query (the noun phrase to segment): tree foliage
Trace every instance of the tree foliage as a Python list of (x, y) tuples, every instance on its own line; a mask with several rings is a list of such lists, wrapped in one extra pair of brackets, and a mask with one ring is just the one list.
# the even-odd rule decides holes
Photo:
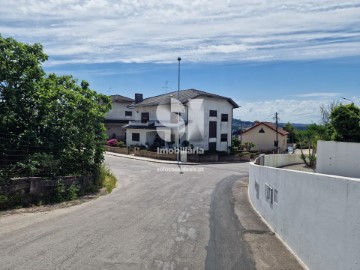
[(334, 131), (333, 136), (335, 140), (351, 142), (360, 142), (360, 109), (352, 103), (347, 105), (340, 105), (335, 108), (331, 113), (330, 118), (330, 122), (332, 126)]
[(324, 125), (326, 125), (330, 124), (330, 120), (331, 114), (334, 110), (336, 108), (340, 105), (340, 102), (335, 100), (325, 105), (323, 104), (320, 106), (321, 120)]
[(0, 172), (0, 180), (16, 176), (29, 176), (33, 175), (52, 176), (70, 174), (83, 174), (92, 173), (100, 164), (103, 158), (103, 143), (105, 139), (103, 122), (105, 113), (110, 109), (110, 102), (109, 98), (90, 89), (87, 81), (82, 81), (80, 86), (72, 76), (58, 76), (54, 74), (46, 75), (41, 64), (48, 59), (40, 44), (31, 45), (22, 43), (10, 38), (4, 38), (0, 36)]
[[(306, 165), (309, 167), (314, 168), (316, 165), (317, 142), (319, 140), (324, 140), (328, 139), (328, 136), (326, 130), (326, 126), (322, 125), (312, 124), (310, 125), (309, 125), (307, 129), (303, 131), (299, 131), (297, 135), (298, 137), (298, 144), (300, 148), (301, 152), (301, 157)], [(303, 148), (307, 148), (308, 150), (308, 154), (304, 153)]]
[(297, 141), (297, 129), (289, 122), (282, 128), (289, 133), (288, 138), (290, 139), (288, 139), (290, 143), (296, 143)]

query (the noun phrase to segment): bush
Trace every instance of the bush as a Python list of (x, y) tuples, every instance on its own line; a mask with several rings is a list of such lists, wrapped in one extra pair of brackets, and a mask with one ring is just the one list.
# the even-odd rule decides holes
[(113, 147), (117, 146), (118, 142), (116, 139), (111, 139), (109, 140), (108, 140), (106, 144), (109, 146), (113, 146)]
[(125, 147), (125, 143), (122, 141), (118, 141), (117, 143), (117, 147), (124, 148)]
[(185, 140), (183, 141), (182, 142), (181, 146), (184, 147), (188, 147), (190, 145), (189, 141)]
[(77, 184), (76, 183), (72, 183), (69, 187), (66, 187), (62, 180), (59, 180), (54, 190), (53, 202), (58, 203), (65, 201), (69, 201), (74, 200), (78, 198), (79, 188)]

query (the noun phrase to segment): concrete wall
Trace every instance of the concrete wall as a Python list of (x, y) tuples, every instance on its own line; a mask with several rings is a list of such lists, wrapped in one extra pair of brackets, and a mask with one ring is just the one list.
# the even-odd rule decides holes
[(280, 167), (292, 164), (299, 164), (303, 163), (303, 161), (300, 154), (278, 154), (276, 155), (266, 155), (264, 159), (264, 166), (275, 167)]
[(353, 177), (360, 178), (360, 143), (341, 142), (329, 141), (318, 141), (317, 159), (317, 163), (316, 170), (319, 173), (330, 174), (342, 176)]
[[(204, 132), (205, 136), (204, 141), (204, 146), (198, 146), (208, 150), (208, 142), (216, 142), (217, 146), (216, 151), (228, 151), (228, 146), (231, 146), (232, 124), (233, 107), (229, 102), (223, 99), (219, 99), (211, 98), (204, 97)], [(209, 121), (217, 121), (217, 132), (216, 139), (209, 139)], [(228, 114), (228, 122), (221, 122), (221, 114)], [(210, 110), (217, 110), (217, 117), (210, 117), (209, 114)], [(227, 134), (227, 142), (221, 142), (221, 134)]]
[[(112, 102), (112, 109), (106, 114), (105, 119), (114, 120), (131, 120), (135, 119), (136, 114), (136, 110), (135, 110), (132, 108), (128, 108), (128, 106), (132, 103), (130, 102)], [(125, 116), (125, 111), (132, 111), (132, 116)]]
[[(271, 151), (276, 150), (276, 146), (275, 148), (274, 143), (276, 140), (276, 132), (265, 125), (263, 124), (262, 124), (257, 127), (245, 133), (238, 137), (242, 139), (242, 143), (248, 142), (252, 142), (256, 145), (251, 149), (258, 151)], [(281, 152), (285, 152), (287, 148), (287, 136), (284, 136), (280, 134), (278, 136), (279, 143), (279, 147)], [(264, 129), (264, 133), (259, 133), (262, 127), (263, 131)]]
[[(288, 170), (256, 165), (250, 162), (249, 175), (249, 197), (254, 207), (272, 228), (279, 237), (284, 241), (309, 269), (316, 270), (360, 269), (360, 183), (358, 179)], [(272, 188), (272, 195), (268, 200), (266, 196), (266, 185)]]

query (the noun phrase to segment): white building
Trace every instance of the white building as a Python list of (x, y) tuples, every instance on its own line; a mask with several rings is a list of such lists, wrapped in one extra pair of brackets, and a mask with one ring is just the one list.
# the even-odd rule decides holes
[(133, 99), (119, 95), (112, 95), (110, 96), (112, 103), (112, 108), (105, 117), (105, 121), (106, 133), (109, 139), (114, 138), (125, 141), (126, 139), (125, 137), (126, 133), (124, 127), (126, 125), (130, 122), (129, 121), (134, 119), (134, 109), (130, 106), (134, 103), (134, 99)]
[[(126, 126), (126, 142), (128, 146), (133, 145), (141, 145), (154, 146), (154, 142), (157, 146), (170, 147), (177, 146), (179, 141), (181, 146), (185, 141), (196, 147), (211, 151), (228, 151), (228, 148), (231, 144), (233, 109), (239, 107), (232, 99), (198, 90), (194, 89), (189, 89), (169, 93), (153, 97), (143, 99), (141, 94), (137, 94), (133, 107), (134, 115), (134, 120), (130, 121), (128, 126)], [(180, 134), (180, 141), (177, 136), (179, 128)]]

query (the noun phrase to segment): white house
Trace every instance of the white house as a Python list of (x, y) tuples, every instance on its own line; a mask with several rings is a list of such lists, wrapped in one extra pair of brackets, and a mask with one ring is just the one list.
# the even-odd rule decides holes
[[(137, 94), (133, 105), (134, 111), (134, 120), (130, 121), (128, 126), (126, 126), (126, 142), (128, 146), (133, 145), (145, 145), (152, 146), (155, 142), (159, 146), (169, 147), (176, 146), (180, 142), (179, 146), (187, 140), (192, 146), (211, 151), (228, 151), (228, 148), (231, 144), (233, 109), (239, 107), (232, 99), (198, 90), (194, 89), (188, 89), (169, 93), (144, 99), (141, 94)], [(180, 140), (178, 140), (177, 134), (180, 134)]]
[(133, 99), (119, 95), (112, 95), (110, 96), (112, 103), (112, 108), (105, 117), (105, 121), (106, 133), (109, 139), (114, 138), (125, 141), (125, 137), (126, 133), (124, 127), (126, 125), (130, 122), (129, 121), (134, 119), (134, 109), (130, 105), (134, 104), (134, 99)]
[[(276, 138), (277, 140), (276, 132), (276, 128), (275, 124), (268, 122), (262, 122), (256, 121), (254, 125), (243, 132), (239, 137), (242, 143), (251, 142), (256, 145), (251, 149), (258, 151), (276, 151)], [(287, 148), (287, 140), (288, 132), (279, 127), (278, 130), (278, 146), (281, 152), (285, 152)]]

